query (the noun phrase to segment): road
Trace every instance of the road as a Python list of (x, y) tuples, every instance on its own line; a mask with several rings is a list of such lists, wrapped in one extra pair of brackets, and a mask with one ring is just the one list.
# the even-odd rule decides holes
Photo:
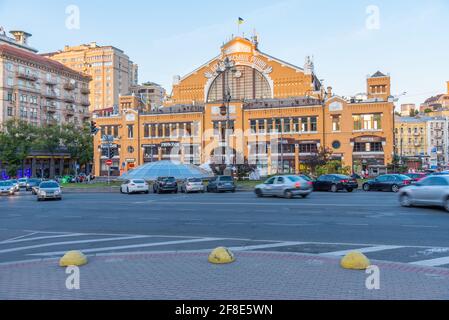
[(221, 194), (133, 195), (86, 193), (66, 193), (62, 201), (37, 202), (35, 197), (23, 192), (15, 197), (0, 197), (0, 263), (53, 257), (57, 257), (69, 250), (82, 250), (88, 254), (139, 251), (178, 251), (205, 250), (224, 245), (236, 250), (249, 251), (256, 250), (298, 252), (342, 256), (347, 250), (360, 249), (373, 259), (449, 268), (449, 214), (439, 208), (403, 208), (398, 205), (397, 195), (390, 193), (367, 193), (360, 191), (352, 193), (313, 193), (310, 198), (289, 200), (274, 198), (257, 199), (251, 192)]

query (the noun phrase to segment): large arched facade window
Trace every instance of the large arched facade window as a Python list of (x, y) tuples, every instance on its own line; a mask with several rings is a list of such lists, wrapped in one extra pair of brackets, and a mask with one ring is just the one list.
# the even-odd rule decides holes
[[(209, 103), (223, 101), (224, 99), (224, 94), (228, 85), (231, 91), (232, 100), (268, 99), (272, 97), (272, 91), (269, 83), (262, 73), (252, 67), (246, 66), (236, 66), (236, 72), (230, 72), (226, 74), (222, 73), (212, 83), (207, 94), (207, 102)], [(230, 77), (229, 80), (225, 78)]]

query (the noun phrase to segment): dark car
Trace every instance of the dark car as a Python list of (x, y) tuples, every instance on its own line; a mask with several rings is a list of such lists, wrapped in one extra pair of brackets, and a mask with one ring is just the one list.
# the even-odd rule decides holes
[(33, 191), (33, 187), (37, 187), (42, 183), (42, 179), (29, 179), (26, 185), (26, 191)]
[(337, 192), (341, 190), (345, 190), (349, 192), (358, 189), (358, 181), (346, 175), (334, 174), (332, 175), (324, 175), (319, 177), (314, 183), (314, 191), (326, 191)]
[(412, 179), (412, 183), (416, 183), (427, 177), (428, 175), (424, 173), (409, 173), (404, 175)]
[(380, 176), (375, 179), (367, 181), (363, 186), (363, 191), (388, 191), (397, 193), (400, 189), (406, 186), (410, 186), (412, 183), (412, 179), (406, 175), (394, 174), (389, 174)]
[(176, 179), (173, 177), (159, 177), (155, 183), (154, 182), (153, 189), (154, 193), (158, 193), (160, 194), (165, 192), (176, 193), (178, 192), (178, 185)]
[(207, 186), (207, 192), (226, 192), (231, 191), (229, 192), (234, 192), (236, 191), (236, 187), (233, 176), (216, 176), (210, 180), (208, 185)]

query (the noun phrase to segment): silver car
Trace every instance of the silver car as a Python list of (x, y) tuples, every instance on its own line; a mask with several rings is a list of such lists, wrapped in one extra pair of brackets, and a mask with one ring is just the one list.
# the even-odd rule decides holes
[(437, 206), (444, 207), (449, 212), (449, 176), (430, 176), (420, 181), (414, 185), (406, 187), (400, 190), (399, 195), (400, 204), (404, 207), (419, 206)]
[(201, 179), (197, 178), (189, 178), (185, 180), (184, 180), (181, 185), (181, 192), (186, 193), (195, 192), (199, 192), (204, 193), (205, 191), (205, 187)]
[(255, 186), (255, 192), (258, 197), (270, 196), (274, 196), (283, 197), (289, 199), (298, 196), (305, 198), (312, 193), (313, 189), (313, 183), (302, 178), (298, 176), (290, 175), (286, 176), (276, 176), (269, 179), (262, 184)]
[(13, 195), (16, 193), (16, 189), (14, 184), (10, 181), (0, 181), (0, 195)]
[(61, 188), (57, 182), (53, 181), (47, 181), (41, 183), (37, 192), (37, 199), (38, 201), (50, 199), (62, 200), (62, 193)]

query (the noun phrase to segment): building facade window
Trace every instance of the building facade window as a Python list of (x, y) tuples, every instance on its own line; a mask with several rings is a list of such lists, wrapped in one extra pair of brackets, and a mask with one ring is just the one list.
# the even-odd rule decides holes
[(340, 132), (341, 130), (341, 116), (339, 115), (337, 116), (333, 116), (332, 119), (332, 131), (335, 132)]
[(382, 128), (381, 117), (382, 119), (381, 114), (364, 114), (360, 115), (353, 115), (354, 131), (370, 131), (381, 130)]

